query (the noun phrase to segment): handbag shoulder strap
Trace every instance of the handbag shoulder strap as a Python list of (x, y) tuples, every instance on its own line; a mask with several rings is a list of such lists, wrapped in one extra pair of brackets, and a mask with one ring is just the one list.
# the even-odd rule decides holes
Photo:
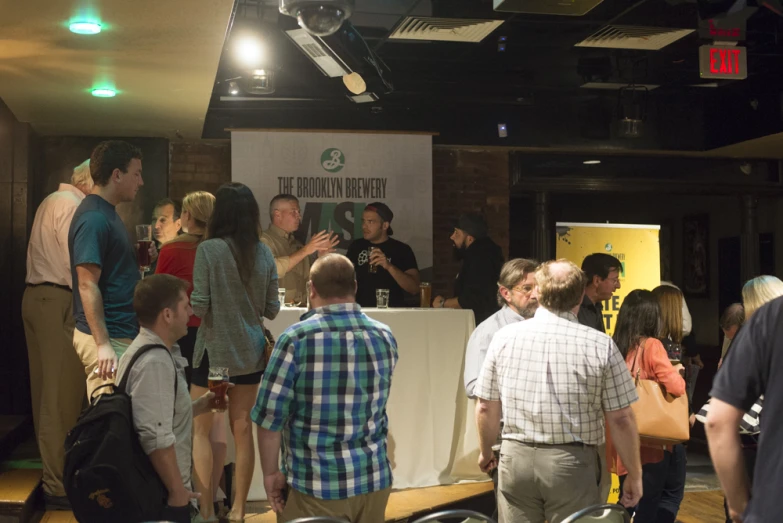
[(252, 294), (248, 289), (248, 282), (244, 281), (242, 277), (241, 271), (239, 269), (239, 262), (237, 253), (232, 243), (224, 238), (223, 237), (223, 241), (227, 244), (231, 252), (238, 270), (245, 292), (255, 312), (255, 317), (262, 329), (265, 329), (263, 321), (260, 314), (260, 310), (257, 306)]
[[(634, 360), (631, 369), (632, 376), (637, 384), (640, 378), (641, 367), (643, 363), (643, 354), (640, 358), (640, 355), (643, 351), (644, 344), (647, 342), (645, 338), (645, 343), (639, 343), (634, 356)], [(637, 367), (637, 358), (639, 360), (639, 364)], [(636, 372), (634, 374), (634, 368), (636, 368)]]

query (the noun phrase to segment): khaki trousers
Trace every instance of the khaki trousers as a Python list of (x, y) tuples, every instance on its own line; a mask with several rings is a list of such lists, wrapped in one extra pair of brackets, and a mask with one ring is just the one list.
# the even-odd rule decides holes
[(596, 447), (584, 445), (536, 445), (504, 440), (501, 449), (499, 464), (498, 505), (499, 523), (559, 523), (578, 510), (605, 502), (599, 496), (600, 470), (600, 458)]
[(43, 285), (27, 287), (23, 295), (22, 314), (28, 353), (34, 427), (43, 467), (43, 490), (51, 496), (65, 496), (63, 485), (64, 444), (67, 433), (75, 424), (82, 407), (85, 391), (82, 366), (73, 348), (72, 339), (74, 328), (72, 309), (72, 293), (64, 289)]
[(329, 516), (346, 519), (352, 523), (381, 523), (385, 521), (385, 512), (391, 488), (352, 497), (342, 500), (322, 500), (297, 491), (289, 486), (287, 502), (282, 513), (277, 515), (277, 523), (286, 523), (301, 517)]
[[(86, 374), (86, 386), (88, 399), (92, 398), (92, 394), (98, 387), (115, 383), (113, 378), (105, 380), (101, 379), (95, 371), (97, 367), (97, 345), (92, 335), (85, 334), (74, 328), (73, 341), (73, 346), (82, 363), (83, 370)], [(118, 361), (125, 352), (132, 341), (129, 339), (110, 339), (110, 342), (117, 356)]]

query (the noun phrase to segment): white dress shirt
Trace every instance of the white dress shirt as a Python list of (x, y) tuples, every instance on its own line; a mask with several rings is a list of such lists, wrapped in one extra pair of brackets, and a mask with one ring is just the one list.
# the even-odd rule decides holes
[(623, 358), (611, 337), (592, 328), (579, 324), (576, 315), (570, 312), (556, 314), (539, 306), (534, 318), (506, 326), (494, 335), (474, 390), (477, 397), (490, 401), (501, 401), (504, 422), (501, 439), (552, 445), (575, 443), (598, 445), (605, 442), (604, 413), (622, 409), (629, 406), (638, 399), (634, 384)]
[(68, 235), (71, 221), (76, 210), (85, 196), (80, 190), (69, 184), (61, 183), (57, 191), (46, 197), (36, 211), (27, 252), (27, 266), (26, 283), (30, 284), (51, 283), (72, 288), (72, 280), (68, 244)]
[(497, 312), (479, 324), (471, 335), (468, 341), (465, 360), (464, 381), (465, 390), (469, 397), (474, 397), (474, 389), (490, 344), (495, 334), (507, 325), (525, 320), (515, 311), (506, 305)]

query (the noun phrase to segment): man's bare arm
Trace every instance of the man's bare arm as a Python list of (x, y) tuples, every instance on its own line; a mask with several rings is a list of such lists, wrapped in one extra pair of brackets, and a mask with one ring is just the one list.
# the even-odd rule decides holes
[(100, 266), (93, 264), (83, 264), (76, 267), (78, 282), (78, 291), (81, 299), (87, 322), (98, 349), (98, 374), (103, 380), (112, 377), (117, 366), (117, 356), (111, 345), (108, 331), (106, 326), (104, 312), (104, 303), (98, 284), (102, 271)]
[(747, 476), (738, 428), (743, 414), (741, 410), (727, 403), (713, 398), (710, 403), (710, 409), (707, 416), (705, 427), (710, 453), (715, 470), (725, 494), (731, 515), (736, 520), (746, 509), (750, 495), (749, 480)]

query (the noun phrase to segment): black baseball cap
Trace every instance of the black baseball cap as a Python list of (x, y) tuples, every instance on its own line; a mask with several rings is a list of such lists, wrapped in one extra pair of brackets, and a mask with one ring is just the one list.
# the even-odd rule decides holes
[(488, 234), (488, 227), (483, 217), (477, 214), (462, 214), (458, 219), (454, 226), (454, 227), (463, 231), (476, 239), (480, 239), (486, 237)]
[[(382, 220), (390, 224), (393, 219), (394, 215), (390, 208), (385, 204), (381, 202), (374, 202), (367, 205), (364, 210), (367, 211), (371, 211), (377, 213)], [(393, 231), (390, 225), (387, 231), (387, 235), (393, 235)]]

